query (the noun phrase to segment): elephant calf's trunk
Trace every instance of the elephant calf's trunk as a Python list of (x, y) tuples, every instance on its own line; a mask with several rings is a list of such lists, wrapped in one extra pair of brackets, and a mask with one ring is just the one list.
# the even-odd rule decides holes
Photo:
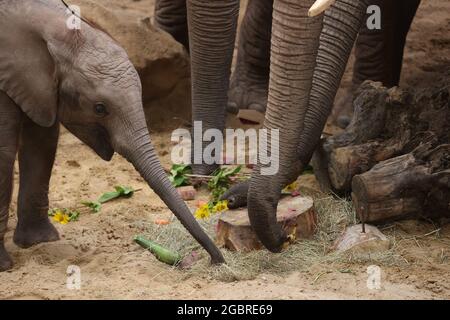
[[(150, 137), (147, 135), (141, 138), (142, 142), (134, 144), (135, 146), (131, 152), (127, 151), (123, 153), (126, 157), (133, 165), (154, 191), (165, 203), (189, 232), (202, 246), (210, 255), (212, 264), (219, 264), (225, 262), (221, 252), (200, 226), (178, 193), (167, 178), (167, 175), (162, 167), (150, 142)], [(126, 147), (121, 150), (127, 150), (131, 147)]]

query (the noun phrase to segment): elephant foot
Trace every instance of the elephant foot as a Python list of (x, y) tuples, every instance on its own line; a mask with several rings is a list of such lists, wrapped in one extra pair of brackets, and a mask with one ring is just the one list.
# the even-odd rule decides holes
[(237, 114), (240, 109), (250, 109), (265, 113), (267, 102), (269, 77), (262, 75), (249, 77), (247, 72), (243, 71), (244, 67), (240, 68), (237, 68), (232, 78), (228, 95), (228, 100), (227, 111), (233, 114)]
[(6, 250), (3, 243), (0, 243), (0, 272), (6, 271), (12, 268), (13, 264), (12, 260)]
[(45, 242), (51, 242), (59, 240), (59, 236), (58, 232), (47, 218), (41, 221), (30, 223), (19, 223), (15, 231), (13, 240), (16, 245), (22, 248), (28, 248), (34, 245)]
[(220, 200), (227, 200), (228, 202), (228, 208), (232, 209), (236, 209), (241, 207), (245, 207), (247, 204), (247, 197), (249, 186), (249, 181), (245, 181), (245, 182), (240, 183), (233, 186), (226, 192), (223, 194)]

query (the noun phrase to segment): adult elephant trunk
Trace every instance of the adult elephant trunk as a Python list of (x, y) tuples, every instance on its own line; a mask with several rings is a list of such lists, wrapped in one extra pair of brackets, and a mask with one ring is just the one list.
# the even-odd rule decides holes
[[(133, 124), (129, 124), (131, 128), (141, 128), (137, 130), (128, 130), (133, 133), (127, 137), (120, 137), (113, 139), (113, 143), (115, 150), (126, 158), (131, 162), (139, 173), (154, 191), (164, 202), (189, 232), (211, 256), (211, 262), (214, 264), (224, 263), (224, 259), (220, 251), (199, 225), (186, 205), (168, 179), (166, 174), (155, 152), (151, 142), (147, 127), (141, 120), (137, 120)], [(143, 113), (140, 119), (144, 119)], [(140, 127), (136, 123), (141, 123)]]
[[(239, 10), (239, 0), (187, 0), (189, 35), (191, 62), (193, 121), (201, 123), (203, 132), (209, 129), (217, 129), (223, 131), (225, 124), (226, 108), (228, 97), (229, 80), (237, 26), (237, 21)], [(194, 162), (193, 169), (196, 174), (209, 174), (218, 167), (218, 163), (203, 163), (202, 150), (193, 150), (192, 154)], [(197, 140), (202, 137), (193, 137)], [(204, 148), (208, 142), (204, 142)]]
[(320, 37), (320, 46), (318, 52), (316, 69), (314, 74), (309, 106), (305, 117), (304, 130), (300, 138), (298, 154), (302, 163), (308, 163), (320, 140), (322, 132), (333, 107), (333, 103), (353, 47), (355, 41), (365, 16), (368, 0), (338, 0), (325, 14), (323, 24), (323, 30)]
[[(323, 14), (315, 18), (308, 17), (308, 11), (315, 1), (309, 0), (274, 0), (272, 35), (271, 62), (268, 104), (264, 126), (268, 131), (268, 142), (272, 141), (273, 130), (279, 129), (279, 171), (274, 175), (262, 175), (263, 166), (258, 164), (251, 179), (248, 196), (248, 210), (251, 223), (254, 230), (265, 247), (273, 252), (279, 252), (287, 238), (276, 221), (276, 209), (282, 188), (297, 177), (302, 169), (302, 164), (298, 160), (298, 141), (303, 128), (304, 120), (309, 101), (309, 97), (319, 43), (319, 38), (322, 27)], [(271, 145), (269, 150), (273, 150)]]

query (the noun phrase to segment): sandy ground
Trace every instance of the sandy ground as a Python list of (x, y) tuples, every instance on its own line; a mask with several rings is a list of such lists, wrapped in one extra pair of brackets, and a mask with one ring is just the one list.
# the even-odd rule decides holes
[[(100, 214), (84, 213), (77, 222), (56, 226), (61, 234), (61, 240), (53, 243), (42, 244), (26, 250), (19, 249), (12, 243), (12, 236), (16, 221), (16, 193), (11, 207), (9, 228), (6, 238), (6, 245), (15, 262), (14, 270), (0, 274), (0, 298), (7, 299), (97, 299), (117, 298), (124, 299), (220, 299), (357, 299), (361, 298), (378, 299), (427, 299), (450, 298), (450, 228), (443, 226), (439, 233), (423, 236), (438, 228), (431, 224), (408, 221), (393, 225), (407, 235), (399, 246), (401, 252), (407, 263), (405, 267), (382, 267), (382, 281), (380, 290), (369, 290), (366, 285), (368, 265), (342, 263), (338, 266), (317, 265), (305, 272), (295, 272), (281, 276), (261, 274), (255, 280), (226, 283), (210, 279), (207, 274), (184, 279), (183, 272), (171, 269), (131, 242), (134, 235), (143, 231), (142, 221), (150, 222), (157, 218), (170, 216), (170, 212), (148, 187), (130, 165), (118, 155), (109, 163), (105, 163), (69, 133), (63, 130), (51, 184), (50, 207), (76, 207), (80, 201), (91, 199), (119, 184), (144, 189), (129, 200), (122, 200), (106, 205)], [(406, 49), (405, 68), (401, 84), (408, 86), (427, 85), (444, 65), (449, 65), (450, 41), (449, 35), (450, 17), (450, 3), (446, 0), (424, 0), (413, 26)], [(100, 0), (118, 10), (134, 10), (145, 16), (152, 16), (152, 0), (131, 1), (117, 0), (112, 1)], [(169, 168), (170, 134), (153, 132), (154, 143), (165, 166)], [(81, 269), (82, 285), (81, 290), (69, 290), (66, 286), (68, 265), (78, 265)], [(348, 87), (350, 77), (348, 72), (342, 86)], [(341, 273), (341, 269), (350, 269), (351, 273)], [(16, 192), (18, 178), (16, 169)]]

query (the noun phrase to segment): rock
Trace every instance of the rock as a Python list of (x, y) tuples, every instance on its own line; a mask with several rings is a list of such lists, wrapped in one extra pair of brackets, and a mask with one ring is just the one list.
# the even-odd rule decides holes
[[(216, 238), (218, 244), (234, 251), (248, 251), (261, 249), (263, 247), (250, 225), (247, 209), (242, 209), (230, 210), (220, 216), (217, 227)], [(295, 238), (309, 238), (315, 233), (317, 222), (316, 212), (314, 206), (313, 199), (308, 197), (291, 197), (289, 196), (281, 199), (278, 206), (277, 217), (278, 222), (288, 235), (295, 234)]]
[(196, 190), (191, 186), (186, 186), (182, 187), (178, 187), (177, 190), (179, 193), (183, 200), (187, 201), (194, 200), (196, 196)]
[(343, 234), (335, 241), (334, 246), (334, 250), (341, 252), (345, 252), (349, 251), (361, 253), (369, 253), (381, 252), (389, 250), (390, 246), (390, 240), (377, 228), (373, 226), (365, 224), (365, 233), (362, 233), (362, 225), (358, 224), (347, 228)]
[(94, 23), (111, 35), (127, 52), (131, 60), (138, 72), (142, 81), (144, 104), (147, 120), (151, 129), (158, 130), (162, 129), (167, 130), (177, 128), (182, 124), (190, 121), (191, 116), (190, 77), (190, 66), (188, 54), (182, 45), (177, 42), (167, 33), (154, 27), (150, 22), (150, 17), (146, 16), (145, 12), (125, 10), (112, 4), (106, 7), (92, 0), (68, 0), (67, 4), (79, 6), (83, 18)]

